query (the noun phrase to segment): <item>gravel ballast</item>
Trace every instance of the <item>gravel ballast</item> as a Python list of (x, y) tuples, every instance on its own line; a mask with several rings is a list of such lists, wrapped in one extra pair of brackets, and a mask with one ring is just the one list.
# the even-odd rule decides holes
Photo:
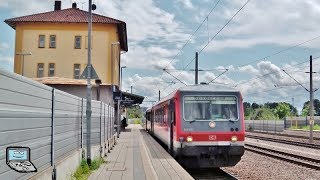
[(264, 179), (273, 180), (284, 180), (282, 179), (291, 180), (296, 180), (294, 179), (300, 180), (302, 179), (315, 180), (319, 179), (320, 175), (320, 171), (315, 170), (303, 167), (272, 158), (257, 154), (252, 152), (246, 151), (240, 162), (236, 166), (232, 167), (226, 167), (222, 169), (240, 179), (247, 180), (247, 179), (254, 180), (266, 180)]

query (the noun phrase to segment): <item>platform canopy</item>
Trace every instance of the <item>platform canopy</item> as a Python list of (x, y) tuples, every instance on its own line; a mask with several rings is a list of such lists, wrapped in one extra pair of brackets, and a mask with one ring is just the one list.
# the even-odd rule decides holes
[(126, 92), (122, 92), (124, 91), (120, 92), (122, 93), (122, 97), (121, 100), (122, 98), (121, 105), (122, 105), (126, 107), (139, 104), (143, 104), (142, 103), (144, 99), (144, 98), (145, 97), (134, 94)]

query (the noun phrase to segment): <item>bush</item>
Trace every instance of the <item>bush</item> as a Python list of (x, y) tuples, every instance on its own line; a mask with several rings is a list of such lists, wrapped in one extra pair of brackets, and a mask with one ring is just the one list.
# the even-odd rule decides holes
[(134, 124), (141, 124), (141, 120), (139, 119), (135, 119), (134, 122)]
[(104, 159), (103, 158), (99, 158), (99, 159), (94, 160), (91, 162), (91, 166), (88, 165), (86, 160), (84, 159), (83, 158), (80, 164), (80, 165), (72, 176), (72, 179), (80, 180), (84, 180), (88, 179), (89, 175), (90, 175), (91, 171), (95, 170), (99, 168), (101, 164), (105, 163)]
[(92, 162), (90, 168), (90, 170), (95, 170), (99, 168), (101, 164), (103, 164), (105, 162), (103, 158), (98, 158), (100, 159), (94, 160)]

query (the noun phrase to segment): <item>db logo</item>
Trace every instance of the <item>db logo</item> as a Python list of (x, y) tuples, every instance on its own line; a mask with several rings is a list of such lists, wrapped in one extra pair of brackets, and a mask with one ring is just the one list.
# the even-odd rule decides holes
[(209, 140), (213, 141), (216, 140), (216, 135), (209, 135)]

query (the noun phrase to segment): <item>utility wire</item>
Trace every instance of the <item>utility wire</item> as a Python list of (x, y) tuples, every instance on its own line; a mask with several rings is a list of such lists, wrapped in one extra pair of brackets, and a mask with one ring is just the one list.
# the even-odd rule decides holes
[(165, 71), (167, 73), (180, 82), (185, 85), (187, 85), (187, 84), (176, 77), (164, 69), (162, 70)]
[(242, 67), (256, 62), (269, 58), (276, 55), (280, 54), (284, 52), (300, 46), (307, 43), (317, 39), (320, 38), (320, 35), (317, 36), (313, 38), (297, 44), (287, 48), (281, 50), (271, 54), (259, 59), (252, 61), (248, 63), (243, 64), (238, 66), (235, 67), (237, 68)]
[[(259, 76), (256, 77), (249, 80), (245, 82), (240, 82), (235, 85), (236, 88), (238, 85), (245, 84), (257, 79), (260, 79), (266, 76), (276, 73), (280, 72), (278, 71), (273, 71), (271, 72), (270, 72), (266, 74)], [(303, 64), (307, 62), (309, 62), (309, 60), (305, 60), (305, 61), (298, 63), (294, 65), (292, 65), (293, 67), (296, 66)], [(314, 60), (320, 58), (320, 56), (316, 57), (312, 60)]]
[[(205, 48), (207, 48), (207, 47), (222, 31), (234, 18), (250, 1), (251, 0), (247, 0), (245, 4), (243, 4), (241, 8), (229, 19), (225, 25), (221, 28), (220, 29), (207, 43), (198, 53), (200, 55)], [(182, 69), (185, 70), (195, 59), (195, 57), (190, 60), (190, 62)], [(178, 79), (178, 77), (183, 73), (181, 72), (178, 76), (174, 77), (177, 79)], [(166, 72), (168, 73), (167, 70)]]
[(283, 69), (281, 70), (286, 74), (292, 79), (296, 82), (307, 91), (310, 92), (309, 90), (298, 81), (289, 74)]
[(229, 69), (226, 69), (225, 71), (220, 74), (216, 77), (214, 78), (210, 81), (207, 83), (209, 84), (213, 82), (218, 78), (227, 72)]
[(208, 18), (213, 11), (217, 6), (221, 0), (218, 0), (215, 4), (211, 9), (207, 16), (206, 16), (202, 22), (193, 33), (182, 47), (179, 51), (174, 57), (163, 69), (166, 69), (177, 57), (182, 51), (191, 40), (192, 38), (200, 28), (203, 24)]
[[(209, 44), (219, 35), (222, 31), (234, 18), (250, 1), (251, 0), (247, 0), (245, 4), (243, 5), (242, 6), (227, 22), (221, 29), (220, 27), (220, 29), (207, 43), (198, 53), (200, 55), (204, 49), (206, 49)], [(186, 69), (195, 59), (195, 57), (190, 60), (190, 62), (182, 69)]]

